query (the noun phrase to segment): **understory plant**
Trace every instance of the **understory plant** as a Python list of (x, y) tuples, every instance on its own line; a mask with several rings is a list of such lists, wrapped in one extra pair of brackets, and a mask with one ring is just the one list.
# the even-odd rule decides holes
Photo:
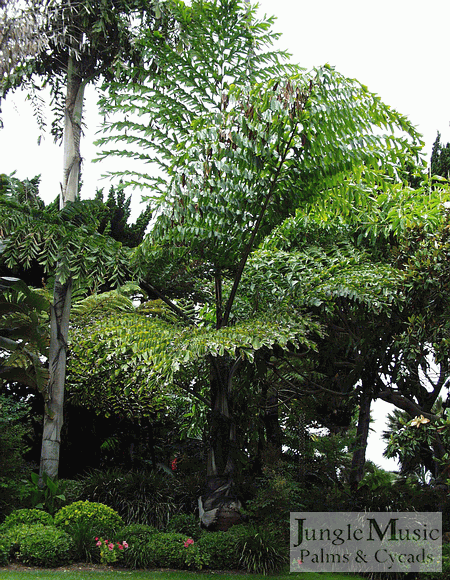
[(118, 469), (110, 469), (105, 471), (93, 470), (82, 479), (82, 494), (87, 501), (103, 503), (113, 508), (122, 518), (125, 524), (137, 523), (151, 525), (160, 530), (165, 529), (170, 518), (184, 509), (187, 499), (180, 483), (173, 475), (162, 471), (142, 472), (131, 471), (125, 472)]
[(51, 568), (63, 565), (69, 563), (73, 560), (73, 543), (70, 535), (52, 525), (34, 524), (17, 524), (6, 531), (4, 538), (8, 545), (9, 555), (15, 557), (18, 561), (28, 565)]
[(102, 538), (96, 537), (96, 545), (99, 550), (100, 554), (100, 560), (102, 564), (111, 564), (119, 560), (122, 556), (124, 551), (128, 548), (128, 544), (126, 541), (118, 542), (112, 542), (111, 540)]
[(78, 501), (62, 508), (56, 512), (54, 519), (55, 525), (70, 533), (72, 529), (82, 522), (90, 524), (95, 531), (94, 537), (101, 535), (112, 537), (118, 528), (123, 526), (123, 520), (115, 510), (108, 506), (97, 502), (82, 501)]
[(110, 507), (101, 503), (85, 501), (78, 501), (60, 509), (55, 515), (55, 525), (67, 532), (73, 539), (75, 553), (78, 559), (85, 561), (96, 561), (98, 550), (96, 549), (95, 540), (96, 537), (112, 538), (118, 529), (123, 527), (123, 521), (117, 512)]
[(199, 524), (199, 518), (192, 514), (175, 514), (170, 520), (167, 526), (167, 532), (175, 532), (184, 534), (196, 540), (200, 538), (202, 531)]
[(31, 524), (54, 525), (54, 518), (48, 513), (42, 510), (33, 508), (29, 509), (23, 508), (14, 511), (8, 515), (2, 525), (2, 529), (8, 529), (20, 524)]
[(44, 510), (53, 515), (60, 508), (66, 503), (66, 497), (64, 493), (65, 485), (64, 481), (59, 481), (50, 477), (44, 472), (41, 477), (36, 473), (32, 472), (29, 480), (24, 482), (21, 488), (21, 498), (25, 505), (34, 508)]

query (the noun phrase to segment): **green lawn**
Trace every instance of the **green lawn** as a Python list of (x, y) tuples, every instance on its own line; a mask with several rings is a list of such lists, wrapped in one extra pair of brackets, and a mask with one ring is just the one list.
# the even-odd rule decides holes
[(0, 580), (29, 580), (33, 579), (46, 580), (111, 580), (115, 579), (122, 580), (194, 580), (199, 577), (205, 580), (276, 580), (281, 579), (286, 580), (290, 578), (294, 580), (351, 580), (359, 580), (356, 576), (348, 576), (344, 574), (320, 573), (307, 573), (289, 574), (289, 572), (265, 576), (257, 574), (251, 574), (212, 572), (198, 572), (155, 570), (146, 570), (96, 569), (84, 566), (72, 566), (66, 569), (48, 570), (28, 568), (0, 568)]

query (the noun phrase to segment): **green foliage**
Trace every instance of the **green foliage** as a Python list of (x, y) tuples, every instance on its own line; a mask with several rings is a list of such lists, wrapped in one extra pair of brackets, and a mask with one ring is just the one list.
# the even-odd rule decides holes
[[(32, 196), (25, 196), (21, 193), (24, 186), (19, 187), (15, 178), (3, 175), (3, 187), (0, 191), (0, 219), (2, 223), (1, 240), (2, 260), (6, 267), (12, 269), (21, 266), (25, 271), (38, 262), (44, 276), (60, 277), (63, 284), (70, 275), (75, 282), (75, 289), (94, 290), (106, 282), (112, 286), (120, 286), (130, 274), (130, 249), (123, 246), (108, 235), (102, 235), (98, 233), (103, 205), (99, 200), (81, 200), (69, 203), (60, 211), (52, 205), (45, 206), (36, 191)], [(33, 304), (33, 306), (48, 309), (48, 302), (42, 306)], [(40, 302), (45, 299), (41, 295)]]
[(256, 492), (252, 498), (246, 503), (246, 511), (251, 522), (262, 528), (277, 530), (279, 534), (288, 529), (289, 515), (291, 511), (301, 511), (303, 505), (302, 501), (303, 491), (302, 486), (290, 475), (289, 470), (279, 463), (263, 468), (264, 475), (256, 480), (255, 484)]
[(66, 498), (64, 494), (65, 488), (65, 483), (51, 478), (44, 472), (41, 479), (37, 473), (31, 473), (30, 480), (23, 485), (21, 489), (21, 495), (24, 503), (38, 509), (42, 509), (53, 515), (61, 507), (66, 503)]
[[(52, 133), (57, 141), (62, 138), (62, 120), (64, 116), (64, 90), (67, 71), (70, 70), (68, 59), (73, 58), (75, 62), (83, 63), (80, 68), (83, 82), (93, 81), (100, 76), (108, 80), (113, 77), (124, 80), (127, 76), (127, 64), (140, 62), (141, 52), (135, 40), (136, 33), (141, 27), (153, 29), (161, 35), (166, 25), (165, 12), (163, 3), (156, 0), (150, 4), (141, 0), (122, 0), (112, 3), (98, 3), (86, 0), (75, 5), (64, 3), (39, 4), (37, 9), (34, 2), (26, 2), (12, 20), (6, 22), (6, 29), (13, 31), (25, 21), (31, 40), (38, 37), (41, 41), (33, 46), (34, 51), (30, 58), (29, 50), (22, 51), (18, 50), (14, 59), (8, 61), (0, 86), (0, 94), (2, 98), (11, 90), (20, 87), (29, 90), (36, 103), (36, 90), (50, 87), (51, 103), (55, 119), (52, 125)], [(43, 125), (42, 114), (38, 107), (38, 119)], [(26, 16), (32, 13), (31, 27)]]
[(117, 541), (125, 539), (128, 543), (129, 547), (124, 554), (123, 565), (134, 569), (143, 567), (144, 550), (150, 537), (157, 533), (159, 533), (157, 529), (152, 526), (141, 524), (130, 524), (118, 530), (114, 539)]
[(50, 526), (54, 524), (53, 516), (48, 513), (39, 509), (30, 508), (32, 509), (20, 509), (15, 511), (8, 515), (2, 525), (2, 529), (12, 528), (13, 527), (20, 524), (25, 524), (29, 525), (34, 524), (41, 524), (46, 526)]
[(433, 176), (440, 176), (448, 180), (450, 177), (450, 143), (448, 143), (444, 146), (440, 143), (441, 135), (438, 131), (436, 139), (433, 145), (430, 163), (430, 171)]
[[(139, 312), (108, 316), (90, 321), (78, 331), (74, 330), (72, 346), (72, 357), (68, 369), (69, 398), (78, 404), (89, 406), (95, 405), (97, 411), (137, 414), (164, 411), (172, 406), (173, 385), (169, 396), (161, 388), (180, 379), (187, 382), (187, 377), (199, 377), (199, 370), (208, 356), (218, 357), (228, 353), (233, 359), (243, 358), (252, 361), (257, 351), (277, 345), (283, 348), (290, 344), (314, 348), (311, 336), (312, 332), (320, 332), (318, 325), (308, 316), (300, 316), (290, 308), (282, 311), (263, 313), (218, 331), (210, 327), (189, 327), (146, 316)], [(179, 396), (187, 396), (182, 391)]]
[(166, 531), (171, 532), (175, 532), (183, 534), (195, 540), (199, 539), (202, 533), (199, 520), (194, 514), (176, 514), (171, 517), (167, 526)]
[(27, 449), (25, 438), (29, 432), (29, 428), (24, 422), (28, 415), (29, 409), (27, 404), (23, 402), (19, 403), (8, 397), (0, 395), (0, 515), (0, 519), (13, 508), (19, 502), (19, 482), (25, 471), (26, 465), (23, 456)]
[(256, 528), (248, 527), (245, 534), (237, 538), (236, 549), (240, 556), (240, 562), (242, 566), (247, 572), (267, 574), (274, 571), (279, 570), (288, 563), (287, 549), (287, 545), (280, 541), (279, 535), (275, 531), (262, 527)]
[(114, 542), (108, 539), (104, 539), (100, 537), (101, 538), (95, 538), (97, 547), (100, 555), (100, 562), (103, 564), (112, 564), (123, 558), (124, 553), (128, 548), (128, 544), (125, 542)]
[(47, 338), (48, 334), (47, 325), (47, 314), (49, 307), (48, 301), (41, 295), (30, 288), (20, 279), (8, 277), (0, 277), (0, 351), (4, 356), (0, 370), (0, 383), (11, 382), (20, 382), (42, 391), (48, 378), (48, 373), (40, 360), (40, 356), (47, 356)]
[(183, 568), (185, 560), (184, 545), (186, 538), (184, 534), (161, 532), (150, 537), (143, 546), (139, 547), (135, 546), (135, 554), (137, 554), (139, 548), (141, 555), (141, 565), (138, 567), (153, 567), (176, 568)]
[(121, 528), (117, 531), (114, 540), (118, 541), (121, 538), (125, 539), (130, 545), (143, 541), (150, 536), (158, 532), (157, 528), (150, 525), (136, 523), (132, 523)]
[(46, 567), (50, 568), (60, 566), (69, 563), (72, 558), (72, 541), (70, 535), (59, 529), (53, 526), (38, 524), (21, 524), (10, 528), (6, 536), (13, 552), (18, 561), (28, 565)]
[(195, 544), (198, 550), (207, 554), (209, 558), (208, 568), (216, 570), (236, 570), (241, 567), (240, 556), (236, 549), (236, 538), (239, 533), (243, 533), (242, 526), (235, 526), (226, 531), (220, 531), (212, 532), (204, 531), (199, 539)]
[(123, 472), (115, 469), (106, 471), (93, 471), (83, 478), (83, 496), (91, 501), (102, 502), (110, 506), (116, 510), (127, 524), (133, 523), (149, 524), (159, 529), (164, 529), (170, 517), (184, 507), (185, 499), (182, 487), (173, 475), (157, 470), (150, 472)]
[(445, 542), (442, 546), (442, 572), (426, 573), (421, 573), (421, 578), (428, 580), (448, 580), (450, 577), (450, 544)]
[(72, 539), (74, 559), (78, 561), (89, 562), (94, 562), (98, 561), (98, 551), (95, 540), (97, 532), (98, 526), (95, 518), (92, 522), (90, 518), (80, 518), (71, 524), (66, 528)]
[(106, 537), (113, 536), (116, 530), (123, 525), (123, 521), (116, 511), (110, 507), (101, 503), (85, 501), (79, 501), (63, 507), (57, 511), (54, 517), (55, 525), (70, 533), (79, 526), (85, 523), (90, 525), (96, 536), (102, 535)]
[(415, 417), (408, 421), (400, 417), (399, 421), (401, 425), (399, 429), (391, 433), (386, 449), (385, 454), (388, 457), (397, 457), (401, 460), (402, 464), (414, 464), (414, 458), (418, 457), (424, 447), (431, 450), (437, 465), (436, 473), (433, 474), (437, 480), (439, 476), (447, 481), (449, 477), (448, 473), (450, 468), (450, 439), (449, 435), (450, 417), (450, 410), (446, 409), (442, 416), (438, 417), (432, 417), (432, 420), (421, 415)]
[[(117, 241), (128, 247), (136, 247), (142, 242), (145, 232), (151, 218), (150, 208), (148, 208), (139, 215), (135, 223), (130, 225), (128, 222), (131, 214), (131, 196), (125, 199), (125, 193), (124, 189), (120, 187), (116, 190), (112, 185), (107, 195), (107, 200), (104, 204), (105, 208), (100, 216), (99, 233), (104, 233), (109, 235)], [(103, 190), (98, 190), (95, 197), (104, 203)]]
[(6, 538), (0, 536), (0, 566), (8, 566), (10, 548), (9, 543)]

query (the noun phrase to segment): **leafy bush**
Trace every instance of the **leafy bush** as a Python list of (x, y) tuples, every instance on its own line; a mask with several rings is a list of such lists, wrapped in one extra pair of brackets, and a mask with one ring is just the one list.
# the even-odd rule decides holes
[(25, 475), (27, 467), (23, 455), (28, 450), (25, 442), (27, 434), (30, 432), (29, 423), (24, 421), (29, 413), (29, 405), (22, 402), (16, 402), (10, 397), (0, 395), (0, 521), (11, 510), (11, 506), (15, 507), (20, 505), (19, 491), (21, 478)]
[(29, 565), (47, 567), (54, 567), (66, 564), (72, 560), (72, 539), (68, 534), (54, 526), (48, 526), (41, 524), (19, 524), (9, 529), (5, 537), (10, 551), (19, 561)]
[(198, 550), (208, 555), (208, 564), (209, 568), (217, 570), (230, 570), (240, 568), (240, 555), (236, 550), (236, 545), (240, 530), (243, 526), (235, 526), (226, 531), (208, 532), (204, 532), (196, 544)]
[(255, 528), (248, 526), (245, 531), (236, 538), (236, 549), (240, 556), (240, 563), (247, 572), (264, 574), (281, 569), (288, 561), (288, 549), (280, 539), (278, 534), (267, 528)]
[(154, 527), (143, 524), (131, 524), (118, 530), (114, 538), (115, 541), (121, 541), (125, 540), (128, 544), (128, 548), (124, 554), (124, 566), (131, 568), (139, 568), (146, 566), (142, 564), (143, 560), (142, 547), (146, 545), (151, 536), (158, 533), (158, 530)]
[(185, 562), (185, 549), (184, 544), (186, 540), (185, 534), (171, 533), (159, 533), (152, 536), (147, 543), (147, 550), (149, 551), (150, 567), (179, 568), (184, 568)]
[(123, 526), (123, 520), (115, 510), (106, 505), (100, 503), (85, 501), (78, 501), (62, 508), (56, 513), (54, 519), (55, 525), (66, 531), (70, 534), (78, 532), (81, 528), (85, 530), (88, 529), (93, 533), (93, 537), (98, 536), (113, 537), (117, 529)]
[(117, 531), (113, 540), (120, 541), (124, 538), (130, 546), (134, 543), (145, 541), (151, 536), (159, 532), (158, 530), (152, 526), (147, 525), (143, 524), (131, 524), (121, 528)]
[(200, 538), (202, 531), (199, 524), (199, 519), (195, 515), (191, 514), (175, 514), (170, 520), (167, 526), (167, 531), (181, 533), (196, 540)]
[(184, 534), (157, 532), (139, 542), (132, 543), (127, 541), (129, 544), (129, 548), (124, 555), (124, 565), (135, 568), (152, 568), (156, 567), (175, 568), (184, 568), (186, 565), (186, 549), (184, 545), (187, 538)]
[(289, 517), (294, 505), (297, 511), (301, 510), (304, 494), (303, 490), (298, 482), (294, 480), (288, 469), (279, 462), (273, 466), (264, 468), (264, 476), (260, 478), (256, 481), (256, 492), (253, 498), (247, 502), (247, 513), (250, 521), (256, 525), (263, 526), (267, 526), (279, 529), (288, 529)]
[(8, 563), (10, 548), (8, 541), (4, 538), (0, 537), (0, 566), (6, 566)]
[(62, 485), (64, 490), (64, 494), (66, 498), (66, 504), (74, 503), (75, 502), (84, 499), (82, 496), (83, 486), (79, 480), (65, 479), (60, 481), (61, 485)]
[(151, 525), (161, 530), (165, 528), (171, 516), (183, 510), (187, 501), (181, 484), (174, 476), (163, 471), (141, 472), (125, 472), (115, 469), (104, 471), (94, 470), (81, 480), (83, 498), (95, 502), (101, 502), (114, 508), (121, 516), (126, 524), (138, 523)]
[(54, 523), (53, 517), (48, 513), (38, 509), (20, 509), (13, 512), (7, 517), (2, 525), (2, 529), (10, 528), (19, 524), (32, 524), (53, 525)]

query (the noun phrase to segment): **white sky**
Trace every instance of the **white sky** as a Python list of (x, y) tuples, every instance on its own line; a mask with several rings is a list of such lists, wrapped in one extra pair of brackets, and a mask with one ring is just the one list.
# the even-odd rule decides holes
[[(377, 2), (365, 0), (260, 0), (260, 14), (276, 15), (275, 30), (283, 34), (278, 46), (292, 52), (293, 60), (308, 69), (328, 62), (344, 75), (358, 79), (381, 97), (383, 101), (407, 116), (424, 136), (427, 161), (438, 130), (444, 142), (450, 141), (450, 113), (449, 106), (450, 86), (448, 36), (450, 17), (450, 2), (446, 0), (377, 0)], [(24, 105), (22, 98), (15, 97), (3, 102), (3, 117), (6, 129), (0, 130), (0, 173), (17, 172), (17, 177), (24, 178), (41, 174), (41, 194), (48, 202), (58, 195), (63, 152), (53, 145), (50, 135), (37, 147), (38, 131), (29, 105)], [(94, 141), (97, 121), (92, 98), (86, 118), (88, 125), (82, 145), (84, 186), (82, 194), (92, 197), (96, 187), (110, 187), (107, 181), (99, 181), (101, 174), (108, 170), (107, 161), (93, 165), (89, 162), (95, 155)], [(380, 447), (373, 438), (369, 458), (381, 464), (376, 453)], [(136, 192), (136, 212), (140, 195)]]

